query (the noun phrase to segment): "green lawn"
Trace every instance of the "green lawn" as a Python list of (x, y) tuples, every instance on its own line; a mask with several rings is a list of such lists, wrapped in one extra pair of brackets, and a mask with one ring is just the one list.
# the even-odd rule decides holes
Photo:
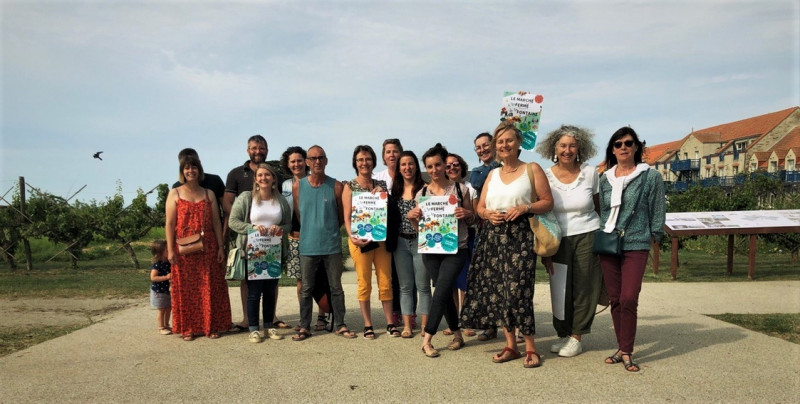
[(734, 314), (727, 313), (719, 315), (710, 315), (710, 317), (730, 323), (758, 332), (771, 336), (780, 338), (796, 344), (800, 344), (800, 313), (751, 314)]

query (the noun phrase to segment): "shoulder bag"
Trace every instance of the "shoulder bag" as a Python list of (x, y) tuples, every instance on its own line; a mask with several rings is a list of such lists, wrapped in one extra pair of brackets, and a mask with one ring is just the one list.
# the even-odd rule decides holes
[[(562, 232), (555, 216), (552, 211), (541, 214), (534, 214), (529, 217), (529, 221), (530, 227), (534, 235), (534, 241), (533, 248), (536, 255), (543, 257), (549, 257), (555, 255), (559, 248)], [(530, 203), (534, 203), (539, 199), (536, 191), (533, 171), (529, 163), (526, 163), (526, 169), (530, 181), (532, 197), (533, 201)]]
[(225, 279), (228, 280), (244, 280), (246, 276), (246, 260), (242, 256), (240, 248), (234, 248), (229, 251), (227, 261)]
[[(616, 229), (610, 233), (604, 232), (602, 228), (597, 230), (595, 233), (592, 249), (593, 254), (609, 255), (616, 256), (621, 255), (622, 240), (625, 234), (625, 230), (635, 214), (636, 210), (644, 190), (642, 189), (639, 193), (630, 216), (627, 219), (621, 229)], [(640, 175), (645, 175), (648, 173), (643, 173)], [(620, 211), (622, 206), (620, 205)]]
[[(204, 204), (201, 217), (201, 229), (199, 233), (190, 234), (187, 236), (182, 237), (175, 240), (178, 249), (178, 253), (185, 256), (204, 251), (204, 247), (202, 238), (204, 234), (203, 228), (205, 221), (205, 206)], [(206, 201), (208, 201), (207, 189), (203, 189)], [(187, 234), (188, 226), (183, 229), (183, 234)]]

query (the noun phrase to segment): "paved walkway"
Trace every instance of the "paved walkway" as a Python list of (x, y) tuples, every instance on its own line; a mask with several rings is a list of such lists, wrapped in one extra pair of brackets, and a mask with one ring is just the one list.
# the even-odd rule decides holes
[[(438, 333), (434, 341), (442, 356), (429, 360), (420, 351), (420, 338), (404, 339), (387, 337), (379, 310), (372, 309), (379, 337), (372, 342), (361, 338), (347, 340), (322, 331), (302, 343), (287, 339), (256, 344), (248, 343), (246, 334), (227, 335), (217, 341), (203, 338), (187, 343), (174, 336), (158, 336), (153, 326), (155, 314), (144, 301), (139, 306), (121, 311), (108, 320), (0, 359), (0, 402), (161, 402), (168, 401), (191, 402), (504, 402), (796, 402), (800, 391), (800, 345), (752, 332), (703, 315), (717, 313), (800, 312), (800, 281), (719, 283), (646, 283), (641, 294), (636, 357), (643, 369), (637, 374), (626, 373), (621, 365), (604, 365), (603, 358), (615, 350), (613, 331), (608, 311), (597, 316), (592, 333), (584, 338), (585, 353), (573, 358), (559, 358), (547, 350), (556, 337), (551, 324), (548, 285), (536, 284), (537, 345), (545, 361), (539, 369), (523, 369), (521, 360), (500, 364), (491, 363), (491, 355), (504, 347), (500, 339), (482, 343), (468, 337), (466, 348), (453, 353), (443, 348), (450, 339)], [(354, 272), (346, 273), (347, 321), (353, 329), (360, 331), (363, 325), (355, 297)], [(278, 314), (293, 325), (297, 320), (297, 304), (294, 288), (281, 288)], [(240, 304), (233, 304), (236, 318), (241, 318)], [(238, 297), (238, 289), (230, 289), (231, 297)]]

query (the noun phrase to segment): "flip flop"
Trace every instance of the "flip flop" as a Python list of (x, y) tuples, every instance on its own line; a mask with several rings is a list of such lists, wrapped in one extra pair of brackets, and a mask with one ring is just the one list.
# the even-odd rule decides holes
[(246, 327), (242, 326), (238, 324), (234, 324), (228, 331), (228, 333), (233, 333), (231, 334), (240, 333), (250, 330)]
[(282, 329), (286, 329), (291, 328), (287, 323), (281, 320), (279, 320), (273, 323), (274, 328)]
[(537, 368), (541, 366), (542, 362), (541, 357), (537, 352), (531, 351), (526, 351), (526, 360), (531, 360), (535, 355), (537, 358), (537, 362), (534, 364), (526, 364), (528, 363), (523, 364), (524, 369), (525, 368)]
[(300, 330), (297, 335), (291, 337), (293, 338), (290, 338), (294, 341), (302, 341), (306, 339), (312, 335), (312, 334), (304, 330)]
[[(509, 361), (518, 359), (522, 356), (521, 353), (508, 347), (505, 347), (500, 354), (494, 356), (491, 360), (495, 363), (504, 363)], [(510, 353), (509, 355), (505, 356), (506, 352)]]
[(336, 335), (341, 336), (348, 339), (357, 338), (357, 333), (350, 331), (347, 327), (343, 327), (336, 331)]

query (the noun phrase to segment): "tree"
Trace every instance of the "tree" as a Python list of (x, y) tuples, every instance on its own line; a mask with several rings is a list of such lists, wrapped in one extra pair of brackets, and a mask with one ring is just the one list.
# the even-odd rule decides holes
[(69, 252), (72, 268), (77, 268), (77, 263), (84, 249), (93, 239), (92, 229), (86, 225), (91, 219), (91, 210), (87, 205), (77, 201), (74, 206), (69, 204), (64, 198), (47, 193), (36, 193), (27, 202), (27, 213), (32, 221), (22, 226), (22, 237), (44, 237), (54, 243), (61, 243), (66, 245), (65, 251)]
[(19, 197), (15, 194), (11, 206), (0, 206), (0, 254), (9, 267), (13, 270), (17, 268), (14, 256), (18, 244), (21, 240), (19, 214), (15, 209), (18, 204)]
[(147, 196), (142, 189), (137, 189), (137, 195), (128, 207), (124, 206), (124, 199), (121, 193), (121, 187), (118, 183), (117, 193), (102, 203), (92, 202), (91, 207), (93, 211), (91, 222), (92, 229), (98, 234), (109, 240), (118, 241), (128, 254), (135, 268), (139, 269), (139, 263), (131, 243), (140, 239), (148, 233), (150, 229), (159, 224), (158, 217), (154, 209), (147, 205)]

